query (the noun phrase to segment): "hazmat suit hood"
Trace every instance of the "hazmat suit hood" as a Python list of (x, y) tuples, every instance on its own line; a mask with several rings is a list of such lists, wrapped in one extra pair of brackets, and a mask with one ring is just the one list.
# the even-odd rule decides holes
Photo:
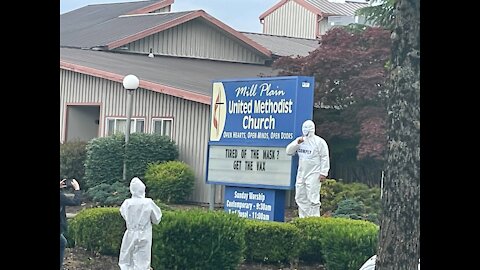
[(130, 191), (132, 195), (132, 198), (145, 198), (145, 186), (143, 182), (137, 177), (135, 177), (131, 180), (130, 187)]
[(315, 133), (315, 125), (313, 121), (311, 120), (306, 120), (302, 125), (302, 132), (303, 136), (308, 137), (312, 137)]

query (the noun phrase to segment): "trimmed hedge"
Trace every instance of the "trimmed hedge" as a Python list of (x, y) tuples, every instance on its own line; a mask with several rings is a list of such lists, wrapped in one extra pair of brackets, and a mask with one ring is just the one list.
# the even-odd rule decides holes
[[(161, 223), (153, 226), (152, 267), (156, 269), (219, 269), (236, 269), (243, 259), (271, 263), (295, 263), (298, 259), (321, 263), (329, 270), (357, 270), (370, 257), (375, 254), (378, 240), (378, 226), (370, 222), (341, 218), (327, 218), (323, 217), (297, 218), (290, 223), (264, 222), (246, 219), (221, 211), (208, 211), (201, 209), (174, 211), (169, 211), (162, 208), (163, 215)], [(101, 254), (118, 256), (123, 235), (125, 231), (125, 223), (118, 208), (90, 208), (83, 210), (70, 220), (68, 233), (69, 245), (76, 245)]]
[(124, 136), (116, 134), (112, 136), (95, 138), (90, 141), (87, 146), (87, 157), (85, 163), (85, 180), (88, 187), (93, 187), (103, 183), (112, 184), (122, 179), (123, 175), (123, 154), (124, 150), (123, 145)]
[(193, 190), (195, 177), (192, 169), (186, 163), (179, 161), (169, 161), (169, 162), (158, 164), (150, 164), (146, 172), (145, 179), (145, 183), (148, 188), (147, 191), (148, 196), (152, 198), (157, 198), (168, 203), (179, 203), (184, 202), (187, 197), (191, 194)]
[(308, 218), (295, 218), (291, 223), (301, 230), (302, 244), (300, 250), (300, 259), (306, 261), (312, 261), (322, 263), (330, 270), (357, 270), (370, 257), (375, 254), (378, 240), (378, 233), (379, 227), (373, 223), (366, 221), (341, 218), (310, 217)]
[(300, 230), (293, 225), (288, 223), (274, 222), (268, 222), (253, 220), (246, 220), (245, 242), (247, 247), (245, 251), (245, 257), (246, 261), (254, 261), (280, 264), (285, 263), (294, 264), (298, 259), (300, 248)]
[(127, 179), (131, 179), (136, 176), (143, 180), (149, 163), (161, 163), (178, 159), (178, 154), (179, 156), (177, 145), (167, 136), (162, 136), (158, 134), (134, 133), (130, 136), (128, 148), (127, 149)]
[[(117, 134), (111, 136), (92, 139), (87, 146), (87, 158), (85, 162), (85, 176), (88, 187), (93, 187), (103, 183), (112, 184), (123, 179), (124, 141), (125, 137), (121, 134)], [(130, 135), (129, 145), (126, 152), (127, 158), (126, 162), (127, 168), (127, 178), (128, 184), (133, 175), (143, 179), (148, 164), (164, 162), (174, 160), (178, 158), (178, 149), (174, 142), (167, 137), (156, 134), (134, 133)]]
[(161, 223), (153, 228), (152, 267), (157, 270), (181, 270), (185, 269), (194, 270), (200, 269), (223, 270), (236, 269), (241, 262), (243, 253), (245, 248), (245, 240), (244, 235), (245, 226), (244, 219), (239, 217), (235, 214), (229, 214), (219, 211), (191, 210), (170, 212), (165, 211)]
[(119, 208), (109, 207), (104, 208), (90, 208), (82, 210), (73, 218), (69, 222), (69, 236), (75, 241), (75, 245), (81, 246), (91, 251), (107, 255), (113, 255), (118, 256), (119, 254), (122, 238), (126, 229), (125, 222), (120, 213)]
[(323, 250), (322, 245), (320, 239), (322, 235), (321, 231), (323, 223), (324, 218), (312, 217), (306, 218), (294, 218), (290, 223), (297, 227), (300, 231), (301, 235), (300, 246), (300, 252), (299, 259), (306, 262), (317, 262), (323, 264), (325, 263)]
[(361, 220), (354, 220), (343, 218), (332, 218), (330, 221), (325, 223), (321, 233), (325, 235), (321, 239), (325, 257), (325, 266), (330, 270), (358, 270), (366, 260), (376, 253), (378, 238), (378, 226), (370, 222)]

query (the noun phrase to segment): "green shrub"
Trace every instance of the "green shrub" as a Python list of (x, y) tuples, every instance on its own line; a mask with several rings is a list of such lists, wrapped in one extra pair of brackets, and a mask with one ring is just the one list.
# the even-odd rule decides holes
[(148, 188), (147, 192), (149, 197), (161, 200), (168, 203), (181, 203), (192, 193), (194, 184), (194, 173), (188, 164), (178, 161), (169, 161), (169, 162), (158, 164), (150, 164), (147, 169), (145, 177), (145, 183)]
[(336, 180), (332, 179), (327, 179), (322, 183), (320, 191), (321, 207), (321, 211), (322, 215), (325, 214), (330, 215), (335, 211), (336, 207), (337, 206), (335, 201), (334, 201), (337, 195), (341, 190), (341, 186), (340, 185)]
[(246, 244), (245, 257), (247, 261), (255, 261), (271, 263), (287, 263), (294, 264), (298, 259), (300, 247), (300, 234), (298, 229), (293, 224), (277, 222), (268, 222), (252, 220), (246, 220), (245, 240)]
[[(85, 162), (85, 177), (89, 187), (93, 187), (103, 183), (111, 184), (123, 178), (124, 144), (125, 135), (117, 134), (112, 136), (92, 139), (87, 146), (87, 158)], [(127, 168), (127, 183), (134, 176), (143, 179), (147, 167), (149, 163), (158, 163), (178, 159), (178, 151), (175, 143), (165, 136), (161, 136), (157, 134), (133, 133), (130, 137), (129, 144), (127, 151), (127, 158), (126, 162)]]
[(321, 210), (322, 214), (330, 215), (336, 211), (340, 202), (348, 199), (352, 199), (364, 205), (364, 210), (362, 215), (362, 219), (370, 221), (379, 224), (379, 216), (381, 213), (380, 188), (371, 188), (364, 184), (360, 183), (346, 183), (338, 182), (332, 179), (327, 179), (322, 185), (320, 193), (321, 195)]
[(123, 152), (124, 136), (116, 134), (112, 136), (95, 138), (90, 141), (87, 146), (87, 158), (85, 162), (85, 179), (88, 187), (93, 187), (103, 183), (111, 184), (123, 178)]
[(97, 203), (98, 205), (105, 206), (120, 206), (123, 201), (131, 196), (129, 188), (125, 183), (118, 181), (110, 185), (110, 184), (103, 183), (91, 188), (86, 192), (86, 196), (93, 202)]
[(70, 236), (75, 241), (75, 245), (83, 247), (91, 251), (107, 255), (113, 255), (118, 256), (121, 244), (122, 238), (126, 228), (125, 223), (120, 213), (119, 208), (107, 207), (109, 208), (88, 208), (79, 212), (73, 219), (69, 220)]
[(322, 264), (325, 263), (324, 258), (322, 245), (320, 239), (322, 235), (321, 231), (323, 223), (324, 218), (312, 217), (307, 218), (294, 218), (290, 223), (297, 227), (300, 231), (300, 252), (299, 259), (306, 262), (317, 262)]
[(194, 270), (201, 270), (205, 269), (214, 270), (224, 270), (235, 269), (240, 264), (245, 247), (245, 243), (244, 232), (245, 228), (244, 219), (239, 217), (235, 214), (229, 214), (222, 211), (209, 211), (194, 209), (196, 210), (176, 211), (164, 211), (162, 219), (159, 225), (153, 227), (152, 267), (157, 270), (165, 269), (172, 270), (181, 270), (185, 269)]
[(87, 142), (80, 141), (76, 140), (77, 141), (66, 142), (60, 145), (60, 178), (75, 178), (83, 187), (83, 180), (85, 173), (85, 168), (84, 166), (86, 158), (86, 148)]
[(346, 199), (344, 200), (339, 202), (337, 208), (334, 213), (332, 217), (337, 217), (354, 219), (358, 220), (366, 218), (365, 207), (363, 203), (358, 201), (354, 199)]
[(378, 226), (368, 221), (339, 218), (311, 217), (307, 218), (297, 218), (291, 221), (296, 227), (300, 229), (301, 235), (300, 259), (306, 261), (312, 261), (321, 263), (326, 265), (327, 269), (332, 270), (357, 270), (371, 256), (375, 254), (378, 240)]
[(162, 136), (158, 134), (134, 133), (130, 137), (127, 152), (127, 179), (130, 179), (135, 176), (136, 176), (143, 180), (147, 168), (149, 163), (160, 163), (175, 160), (178, 158), (178, 149), (174, 142), (167, 136)]
[(321, 241), (324, 248), (325, 264), (326, 268), (330, 270), (358, 270), (366, 260), (376, 253), (378, 238), (378, 226), (368, 221), (339, 218), (331, 218), (331, 222), (326, 222), (323, 227)]

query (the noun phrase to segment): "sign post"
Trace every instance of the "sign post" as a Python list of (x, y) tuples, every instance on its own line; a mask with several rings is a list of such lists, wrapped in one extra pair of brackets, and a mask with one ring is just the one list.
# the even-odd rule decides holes
[(221, 80), (213, 82), (213, 89), (211, 113), (210, 139), (208, 145), (207, 172), (206, 183), (211, 184), (220, 184), (225, 185), (225, 211), (237, 213), (241, 216), (252, 219), (280, 221), (284, 221), (285, 190), (290, 190), (294, 188), (298, 160), (286, 155), (285, 148), (294, 138), (301, 134), (301, 126), (304, 121), (312, 118), (314, 77), (294, 76), (282, 77)]

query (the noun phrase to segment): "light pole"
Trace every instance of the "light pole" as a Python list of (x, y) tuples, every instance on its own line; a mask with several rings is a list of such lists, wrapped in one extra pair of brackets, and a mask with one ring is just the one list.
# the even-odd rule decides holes
[(129, 140), (130, 133), (131, 127), (131, 119), (132, 109), (133, 95), (134, 91), (138, 88), (139, 84), (139, 78), (134, 75), (129, 75), (125, 76), (123, 80), (123, 85), (125, 89), (126, 89), (128, 93), (127, 98), (127, 118), (126, 122), (125, 143), (125, 152), (123, 164), (123, 178), (124, 182), (126, 182), (126, 178), (127, 168), (126, 163), (127, 155), (126, 157), (127, 151), (127, 147)]

